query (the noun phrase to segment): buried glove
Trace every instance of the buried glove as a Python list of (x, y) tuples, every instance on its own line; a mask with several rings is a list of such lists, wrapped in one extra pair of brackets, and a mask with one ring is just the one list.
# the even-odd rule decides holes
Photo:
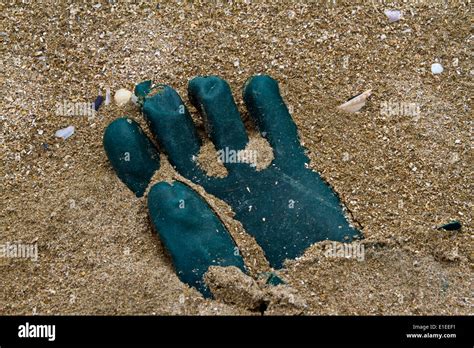
[[(328, 184), (323, 181), (319, 174), (308, 168), (309, 160), (299, 140), (296, 127), (280, 94), (277, 82), (269, 76), (260, 75), (250, 78), (244, 86), (243, 97), (251, 118), (273, 148), (274, 158), (268, 167), (259, 171), (252, 164), (233, 161), (224, 163), (229, 174), (224, 178), (210, 177), (198, 166), (196, 160), (201, 144), (188, 110), (175, 90), (165, 85), (152, 86), (151, 81), (142, 82), (135, 89), (144, 116), (162, 151), (166, 153), (169, 160), (179, 173), (230, 205), (235, 213), (235, 217), (256, 240), (273, 268), (281, 268), (285, 260), (301, 256), (307, 247), (316, 242), (327, 240), (346, 242), (362, 237), (361, 233), (348, 222), (339, 198)], [(209, 136), (218, 150), (237, 153), (247, 147), (248, 137), (228, 84), (217, 76), (195, 78), (189, 82), (188, 91), (191, 102), (201, 113)], [(147, 187), (154, 164), (143, 165), (144, 170), (131, 170), (113, 150), (117, 146), (128, 146), (121, 140), (119, 131), (111, 129), (111, 123), (104, 137), (104, 143), (108, 156), (121, 179), (140, 197), (144, 192), (134, 187)], [(153, 162), (153, 151), (147, 149), (149, 139), (131, 142), (142, 148), (141, 153), (151, 154), (143, 156), (144, 160)], [(135, 131), (136, 137), (146, 137), (141, 131)], [(126, 122), (121, 125), (131, 129), (135, 127)]]

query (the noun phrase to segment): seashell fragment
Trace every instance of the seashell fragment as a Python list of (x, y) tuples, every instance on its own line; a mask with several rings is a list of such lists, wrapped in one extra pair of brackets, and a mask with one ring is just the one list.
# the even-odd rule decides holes
[(74, 126), (69, 126), (67, 127), (56, 131), (55, 136), (58, 137), (63, 138), (64, 140), (68, 138), (72, 135), (74, 134), (74, 130), (75, 130)]
[(122, 89), (117, 90), (114, 96), (114, 99), (116, 103), (120, 106), (123, 106), (129, 102), (132, 96), (132, 92), (126, 89), (122, 88)]
[(338, 109), (348, 112), (356, 112), (360, 110), (365, 104), (367, 99), (371, 94), (371, 89), (368, 90), (358, 95), (353, 97), (344, 103), (338, 106)]
[(111, 94), (109, 86), (108, 88), (107, 86), (106, 90), (105, 105), (109, 105), (111, 102)]

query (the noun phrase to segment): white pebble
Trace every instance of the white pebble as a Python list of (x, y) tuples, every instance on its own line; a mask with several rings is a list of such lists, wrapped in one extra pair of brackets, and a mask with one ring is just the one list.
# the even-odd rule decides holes
[(383, 40), (387, 38), (388, 37), (384, 34), (381, 34), (380, 37), (381, 40)]
[(114, 96), (114, 99), (116, 103), (120, 106), (122, 106), (126, 104), (131, 100), (132, 96), (132, 92), (126, 89), (122, 88), (122, 89), (117, 90)]
[(55, 136), (58, 137), (65, 139), (69, 138), (70, 136), (74, 134), (74, 130), (75, 130), (74, 126), (69, 126), (67, 127), (56, 131)]
[(433, 65), (432, 63), (431, 70), (433, 74), (441, 74), (443, 71), (444, 70), (442, 65), (438, 63), (434, 63)]
[(401, 11), (397, 10), (385, 10), (384, 12), (387, 17), (388, 17), (389, 21), (390, 22), (394, 22), (400, 20), (402, 15), (401, 16)]

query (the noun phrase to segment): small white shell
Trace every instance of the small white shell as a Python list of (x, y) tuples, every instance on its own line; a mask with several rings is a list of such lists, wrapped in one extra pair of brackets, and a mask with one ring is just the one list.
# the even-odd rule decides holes
[(105, 104), (105, 105), (109, 105), (111, 102), (111, 94), (110, 89), (108, 86), (106, 89)]
[(371, 89), (370, 89), (366, 91), (353, 98), (346, 102), (338, 106), (338, 109), (348, 112), (356, 112), (360, 110), (365, 104), (367, 99), (371, 94)]
[(431, 70), (433, 74), (440, 74), (442, 73), (444, 69), (442, 65), (439, 63), (434, 63), (433, 65), (432, 63)]
[(114, 96), (114, 99), (116, 103), (120, 106), (122, 106), (128, 103), (130, 100), (132, 96), (132, 92), (126, 89), (122, 88), (122, 89), (117, 90)]
[(402, 16), (401, 11), (397, 10), (385, 10), (384, 12), (387, 17), (388, 17), (389, 21), (390, 22), (394, 22), (400, 20)]
[(70, 136), (74, 134), (74, 130), (75, 130), (74, 126), (69, 126), (67, 127), (56, 131), (55, 136), (58, 137), (65, 139), (69, 138)]

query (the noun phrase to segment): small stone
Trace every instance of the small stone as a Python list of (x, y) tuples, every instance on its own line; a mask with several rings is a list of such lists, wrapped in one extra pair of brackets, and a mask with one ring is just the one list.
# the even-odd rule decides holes
[(439, 63), (434, 63), (433, 65), (432, 63), (431, 70), (433, 74), (440, 74), (442, 73), (444, 69), (442, 65)]
[(453, 164), (459, 161), (460, 158), (458, 153), (456, 152), (454, 152), (451, 156), (450, 163)]
[(44, 131), (40, 129), (36, 132), (40, 135), (41, 135), (45, 132)]
[(384, 40), (388, 37), (384, 34), (381, 34), (380, 37), (381, 40)]
[(388, 17), (389, 21), (390, 22), (394, 22), (400, 20), (402, 16), (401, 11), (397, 10), (385, 10), (384, 12), (387, 17)]

